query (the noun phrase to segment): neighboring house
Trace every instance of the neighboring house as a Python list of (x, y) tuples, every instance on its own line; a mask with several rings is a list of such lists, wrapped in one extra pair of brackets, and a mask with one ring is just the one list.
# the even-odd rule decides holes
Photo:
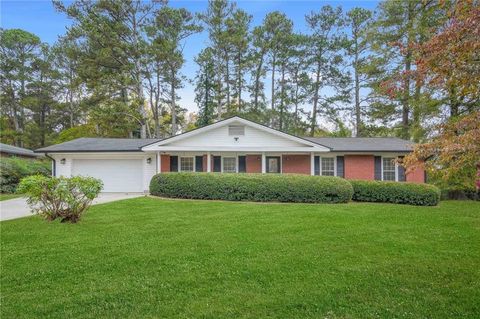
[(103, 179), (105, 192), (141, 192), (148, 191), (151, 178), (157, 173), (170, 172), (274, 173), (291, 173), (317, 175), (339, 176), (349, 179), (384, 180), (399, 181), (424, 182), (424, 172), (419, 170), (406, 175), (404, 169), (394, 161), (412, 151), (412, 142), (396, 138), (303, 138), (284, 133), (239, 117), (233, 117), (207, 126), (162, 140), (156, 139), (82, 138), (36, 150), (36, 152), (44, 153), (54, 160), (54, 175), (59, 176), (86, 175)]
[(0, 143), (0, 157), (13, 157), (32, 158), (36, 158), (42, 156), (41, 154), (37, 154), (35, 153), (31, 150), (6, 144)]

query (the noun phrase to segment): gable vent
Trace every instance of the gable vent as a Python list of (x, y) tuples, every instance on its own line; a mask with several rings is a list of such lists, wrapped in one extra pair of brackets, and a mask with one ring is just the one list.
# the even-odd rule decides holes
[(244, 136), (245, 134), (245, 126), (237, 125), (229, 125), (228, 129), (229, 131), (229, 136)]

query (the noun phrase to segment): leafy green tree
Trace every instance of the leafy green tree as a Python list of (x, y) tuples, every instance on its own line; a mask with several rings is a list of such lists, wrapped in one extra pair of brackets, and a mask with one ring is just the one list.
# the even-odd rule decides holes
[(215, 75), (215, 71), (214, 50), (208, 46), (197, 56), (195, 60), (199, 67), (196, 77), (196, 85), (195, 89), (196, 95), (195, 100), (199, 109), (199, 113), (197, 121), (197, 126), (200, 127), (205, 126), (213, 122), (215, 114), (215, 108), (214, 95), (217, 90), (216, 89), (217, 82), (214, 81)]
[[(377, 14), (369, 32), (369, 36), (372, 50), (375, 54), (371, 61), (371, 71), (373, 75), (371, 101), (374, 117), (384, 119), (384, 125), (393, 125), (399, 128), (397, 135), (408, 140), (412, 135), (412, 127), (419, 129), (421, 118), (420, 107), (425, 104), (425, 98), (430, 99), (422, 93), (422, 82), (416, 80), (416, 62), (414, 58), (414, 48), (428, 39), (445, 18), (444, 9), (437, 2), (416, 0), (403, 1), (387, 0), (379, 4)], [(396, 120), (399, 115), (401, 119), (400, 124)], [(412, 126), (412, 107), (414, 117)], [(415, 140), (420, 139), (417, 135)]]
[(162, 1), (143, 2), (139, 0), (129, 1), (102, 0), (94, 2), (83, 0), (77, 0), (68, 6), (59, 1), (54, 1), (54, 5), (58, 10), (67, 14), (74, 22), (69, 31), (69, 36), (78, 38), (85, 44), (81, 60), (83, 77), (91, 89), (96, 90), (95, 95), (103, 96), (105, 100), (115, 99), (122, 101), (130, 107), (135, 109), (139, 120), (140, 136), (144, 139), (148, 133), (145, 106), (143, 72), (144, 61), (146, 52), (145, 35), (145, 27), (151, 23), (152, 16), (164, 2)]
[[(313, 136), (317, 127), (317, 117), (321, 113), (335, 117), (335, 105), (340, 102), (345, 102), (348, 98), (347, 86), (349, 78), (348, 73), (343, 70), (344, 63), (343, 52), (348, 43), (344, 35), (340, 30), (343, 24), (342, 12), (340, 7), (334, 9), (328, 5), (321, 8), (319, 12), (313, 12), (305, 17), (310, 30), (310, 36), (308, 54), (309, 58), (308, 63), (311, 67), (310, 73), (313, 74), (310, 86), (310, 99), (312, 103), (312, 110), (310, 118), (310, 135)], [(329, 95), (326, 91), (327, 87), (335, 93)]]
[(369, 43), (367, 37), (367, 33), (369, 25), (372, 21), (372, 12), (365, 9), (356, 7), (347, 12), (347, 24), (351, 29), (351, 34), (349, 38), (349, 42), (348, 53), (351, 59), (351, 64), (353, 71), (354, 108), (355, 122), (355, 128), (356, 136), (358, 137), (362, 136), (363, 125), (362, 116), (366, 107), (367, 106), (361, 104), (365, 102), (366, 96), (361, 97), (361, 90), (366, 88), (368, 84), (367, 82), (368, 78), (365, 70), (369, 52)]
[[(195, 17), (185, 9), (175, 9), (168, 7), (164, 7), (155, 13), (153, 26), (147, 27), (147, 32), (151, 40), (151, 49), (149, 52), (153, 55), (152, 63), (161, 65), (164, 71), (161, 75), (168, 88), (163, 96), (170, 107), (171, 117), (171, 134), (174, 135), (178, 132), (177, 121), (177, 114), (179, 107), (177, 103), (178, 98), (176, 90), (181, 88), (184, 77), (180, 75), (180, 70), (184, 63), (183, 52), (183, 45), (182, 41), (193, 34), (201, 31), (201, 26), (197, 24)], [(158, 111), (156, 111), (155, 126), (155, 133), (158, 138), (159, 131)]]
[(20, 29), (0, 29), (0, 77), (2, 108), (2, 117), (8, 118), (7, 123), (12, 124), (11, 128), (16, 132), (12, 135), (14, 142), (17, 146), (24, 146), (24, 134), (26, 122), (26, 110), (23, 104), (27, 94), (27, 86), (32, 80), (32, 69), (34, 61), (40, 49), (41, 41), (36, 35)]
[(201, 19), (205, 24), (210, 40), (209, 46), (213, 51), (216, 74), (214, 80), (216, 81), (214, 98), (214, 102), (217, 108), (216, 113), (217, 120), (221, 119), (225, 111), (230, 108), (230, 85), (231, 81), (230, 76), (230, 63), (231, 55), (229, 50), (230, 46), (229, 37), (227, 31), (227, 19), (232, 16), (236, 5), (226, 0), (209, 0), (207, 11), (201, 15)]
[(249, 28), (252, 16), (241, 10), (235, 10), (231, 17), (227, 18), (226, 24), (227, 28), (226, 33), (228, 37), (229, 47), (230, 54), (233, 66), (233, 70), (235, 77), (233, 84), (232, 97), (235, 101), (235, 111), (240, 112), (243, 110), (244, 102), (242, 98), (242, 94), (245, 86), (245, 78), (244, 73), (248, 66), (248, 51), (251, 37), (249, 32)]

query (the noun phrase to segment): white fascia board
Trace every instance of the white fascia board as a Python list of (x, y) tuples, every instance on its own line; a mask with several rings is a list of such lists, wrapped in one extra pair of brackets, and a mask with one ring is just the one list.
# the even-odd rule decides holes
[(328, 152), (331, 150), (325, 148), (319, 147), (267, 147), (223, 147), (217, 146), (209, 147), (201, 146), (197, 147), (185, 146), (170, 146), (159, 146), (154, 149), (144, 149), (144, 152), (155, 151), (163, 152), (170, 151), (200, 151), (223, 152), (287, 152), (317, 152), (321, 153)]
[(194, 136), (229, 124), (235, 122), (239, 122), (245, 125), (250, 126), (255, 128), (281, 137), (299, 143), (318, 149), (321, 151), (330, 151), (330, 148), (324, 146), (307, 140), (302, 138), (291, 135), (245, 119), (238, 117), (233, 117), (226, 120), (220, 121), (210, 125), (188, 132), (157, 142), (147, 145), (142, 148), (142, 151), (158, 151), (160, 146), (168, 144)]

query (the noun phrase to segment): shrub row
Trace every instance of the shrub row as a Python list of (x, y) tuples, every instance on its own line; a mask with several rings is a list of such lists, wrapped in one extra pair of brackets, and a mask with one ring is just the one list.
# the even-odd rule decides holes
[(422, 184), (399, 182), (373, 181), (355, 180), (350, 180), (354, 190), (353, 200), (364, 202), (377, 202), (392, 203), (416, 205), (427, 206), (432, 206), (437, 205), (440, 199), (440, 190), (435, 186), (428, 184)]
[(0, 158), (0, 193), (14, 193), (21, 179), (27, 176), (34, 175), (40, 175), (49, 176), (51, 173), (51, 165), (50, 161), (46, 160), (15, 158)]
[(437, 205), (440, 199), (440, 190), (433, 185), (398, 182), (351, 180), (350, 181), (336, 177), (296, 175), (229, 174), (192, 173), (163, 173), (154, 176), (149, 187), (151, 195), (175, 198), (227, 200), (232, 201), (263, 201), (318, 203), (345, 203), (352, 199), (356, 201), (393, 203), (429, 206)]
[(163, 173), (155, 175), (150, 184), (150, 194), (157, 196), (176, 198), (240, 201), (253, 201), (266, 202), (270, 201), (285, 202), (316, 203), (345, 203), (352, 199), (353, 190), (352, 185), (346, 180), (336, 177), (297, 175), (278, 175), (244, 174), (186, 173)]

